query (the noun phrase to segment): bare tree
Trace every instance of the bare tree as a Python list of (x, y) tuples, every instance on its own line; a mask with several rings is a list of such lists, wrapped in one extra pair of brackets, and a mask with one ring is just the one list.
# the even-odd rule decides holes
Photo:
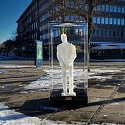
[[(60, 22), (65, 22), (66, 20), (66, 16), (77, 16), (76, 20), (79, 21), (81, 18), (79, 17), (83, 17), (82, 18), (83, 21), (87, 21), (88, 23), (88, 49), (89, 51), (88, 58), (90, 61), (90, 43), (91, 37), (93, 30), (93, 20), (92, 22), (93, 16), (97, 15), (96, 16), (101, 14), (100, 11), (96, 10), (96, 7), (99, 5), (107, 4), (111, 3), (111, 4), (115, 1), (113, 0), (56, 0), (55, 3), (53, 3), (51, 7), (52, 9), (52, 13), (48, 13), (50, 14), (52, 19), (55, 20), (62, 21)], [(88, 71), (90, 71), (90, 67), (88, 67)], [(89, 64), (89, 61), (88, 62)]]

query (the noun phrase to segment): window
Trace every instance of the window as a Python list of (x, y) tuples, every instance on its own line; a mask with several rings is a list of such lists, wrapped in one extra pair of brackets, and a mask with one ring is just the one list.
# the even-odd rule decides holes
[(37, 27), (37, 21), (36, 23), (36, 29)]
[(100, 31), (98, 29), (96, 32), (97, 37), (98, 36), (100, 36)]
[(109, 10), (109, 5), (106, 5), (106, 12), (110, 11)]
[(105, 5), (102, 5), (101, 7), (101, 11), (105, 11)]
[(112, 18), (109, 18), (109, 24), (112, 24)]
[(117, 12), (117, 6), (114, 6), (114, 12)]
[(107, 38), (108, 34), (108, 31), (105, 31), (105, 35)]
[(101, 24), (104, 24), (104, 17), (102, 17), (101, 20)]
[(121, 10), (123, 14), (125, 12), (124, 9), (125, 9), (122, 5), (122, 9), (121, 7), (122, 10)]
[(69, 21), (69, 16), (66, 16), (65, 20), (66, 18), (66, 21)]
[(109, 36), (112, 36), (112, 31), (109, 31)]
[(96, 34), (96, 31), (94, 29), (93, 31), (93, 36), (97, 35)]
[(113, 31), (113, 36), (116, 36), (116, 31)]
[(83, 36), (83, 32), (82, 29), (79, 29), (79, 35), (82, 36)]
[(113, 24), (116, 24), (116, 18), (113, 19)]
[(117, 37), (121, 36), (120, 35), (120, 32), (118, 30), (117, 32)]
[(110, 12), (113, 12), (113, 7), (114, 6), (110, 5)]
[(100, 17), (97, 17), (97, 24), (100, 24)]
[(108, 24), (108, 18), (105, 18), (105, 24)]
[(70, 16), (70, 21), (74, 21), (74, 16)]
[(122, 30), (121, 33), (121, 37), (123, 37), (124, 32)]
[[(55, 37), (59, 36), (59, 30), (55, 30), (53, 33), (54, 38)], [(46, 35), (45, 37), (47, 37)]]
[(120, 19), (117, 19), (117, 24), (120, 25)]
[(121, 19), (121, 25), (124, 25), (124, 19)]
[(101, 30), (101, 36), (104, 36), (104, 32), (105, 31)]
[(85, 5), (84, 8), (86, 11), (88, 9), (88, 5)]
[(118, 7), (118, 11), (120, 14), (121, 10), (121, 7), (119, 5)]
[(100, 12), (101, 8), (100, 10), (101, 6), (99, 4), (97, 7), (97, 11), (98, 9)]
[(93, 17), (93, 23), (96, 23), (96, 17)]

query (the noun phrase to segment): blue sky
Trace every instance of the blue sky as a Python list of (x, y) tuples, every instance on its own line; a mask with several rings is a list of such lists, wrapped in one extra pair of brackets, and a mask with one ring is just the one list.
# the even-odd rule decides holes
[(15, 35), (17, 26), (17, 23), (16, 22), (20, 16), (31, 2), (33, 0), (0, 0), (0, 44), (7, 40), (8, 39), (13, 39)]

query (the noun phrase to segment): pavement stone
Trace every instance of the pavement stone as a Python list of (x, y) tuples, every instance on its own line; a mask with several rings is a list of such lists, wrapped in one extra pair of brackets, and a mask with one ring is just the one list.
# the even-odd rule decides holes
[[(57, 112), (52, 111), (45, 113), (41, 111), (44, 111), (40, 109), (39, 113), (42, 113), (40, 114), (34, 114), (34, 110), (29, 112), (33, 115), (39, 117), (42, 119), (46, 118), (47, 116), (51, 116), (51, 120), (61, 121), (65, 121), (68, 123), (70, 123), (74, 121), (85, 122), (89, 125), (91, 123), (109, 123), (119, 123), (125, 124), (125, 87), (124, 83), (125, 83), (124, 77), (125, 71), (124, 69), (122, 69), (122, 73), (113, 73), (113, 79), (108, 80), (99, 82), (101, 81), (92, 79), (88, 89), (88, 97), (89, 101), (88, 106), (74, 109), (69, 109), (61, 110)], [(19, 69), (14, 69), (16, 70), (10, 69), (5, 69), (9, 71), (7, 72), (6, 72), (2, 75), (1, 73), (1, 77), (0, 92), (4, 96), (0, 97), (0, 101), (7, 100), (8, 100), (8, 104), (11, 108), (15, 105), (19, 104), (20, 102), (22, 108), (24, 108), (35, 107), (35, 99), (39, 99), (36, 102), (38, 102), (43, 98), (47, 98), (49, 97), (49, 91), (44, 92), (40, 91), (40, 92), (29, 93), (23, 94), (14, 91), (17, 88), (21, 85), (22, 85), (21, 90), (25, 84), (28, 84), (32, 81), (38, 79), (41, 75), (41, 69), (31, 68), (24, 68)], [(10, 86), (10, 88), (13, 84), (15, 88), (16, 87), (13, 91), (13, 95), (11, 96), (9, 95), (11, 90), (5, 90), (9, 93), (4, 94), (3, 87), (4, 86)], [(105, 66), (105, 70), (110, 68)], [(50, 102), (48, 101), (50, 100), (46, 99), (47, 103)], [(37, 106), (38, 104), (38, 109), (40, 104), (36, 103)], [(108, 75), (106, 73), (100, 75)], [(115, 67), (115, 69), (120, 69), (116, 67)], [(95, 69), (94, 65), (92, 68)], [(17, 74), (14, 76), (15, 72)], [(20, 81), (19, 77), (20, 78), (22, 79)], [(122, 74), (121, 75), (121, 76), (118, 75)], [(14, 97), (17, 96), (17, 98)], [(26, 98), (26, 100), (23, 99)], [(15, 92), (15, 96), (14, 93), (14, 92)]]

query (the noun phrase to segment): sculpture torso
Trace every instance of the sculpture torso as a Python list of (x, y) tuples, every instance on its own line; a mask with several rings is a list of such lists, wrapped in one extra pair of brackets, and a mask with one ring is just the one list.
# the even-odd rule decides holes
[(57, 57), (59, 61), (60, 59), (60, 65), (63, 66), (67, 66), (65, 67), (69, 66), (73, 66), (73, 62), (76, 57), (75, 46), (73, 44), (66, 42), (67, 43), (62, 43), (57, 46), (57, 52), (60, 53), (56, 55), (59, 55)]

